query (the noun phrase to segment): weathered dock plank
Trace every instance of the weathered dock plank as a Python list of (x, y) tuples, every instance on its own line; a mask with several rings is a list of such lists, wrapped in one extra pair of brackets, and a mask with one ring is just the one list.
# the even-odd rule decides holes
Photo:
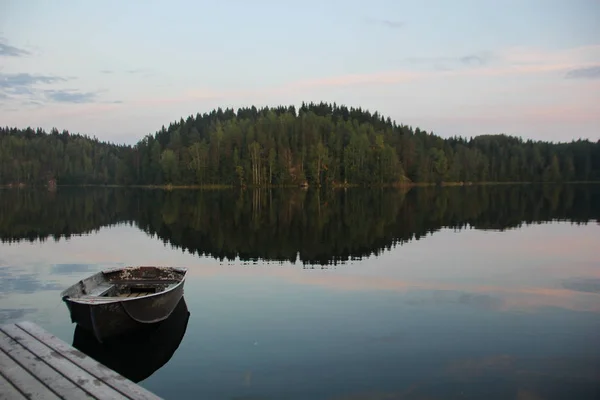
[(5, 395), (3, 387), (0, 398), (13, 399), (29, 398), (34, 399), (81, 399), (88, 398), (102, 400), (107, 399), (160, 400), (159, 397), (130, 381), (52, 335), (31, 322), (23, 322), (15, 324), (0, 326), (0, 376), (9, 384)]
[(41, 358), (35, 353), (29, 350), (20, 343), (16, 341), (5, 333), (0, 328), (0, 349), (17, 363), (33, 375), (53, 392), (65, 399), (74, 399), (92, 398), (75, 383), (68, 379), (63, 379), (61, 373), (54, 369), (45, 362), (40, 362)]
[[(7, 335), (15, 344), (12, 358), (34, 375), (51, 390), (62, 397), (67, 396), (72, 399), (81, 398), (95, 398), (101, 400), (108, 400), (122, 397), (122, 394), (118, 392), (58, 354), (47, 346), (16, 326), (0, 327), (0, 333)], [(26, 352), (34, 355), (28, 359)]]
[(0, 369), (2, 376), (22, 393), (23, 393), (25, 398), (40, 400), (61, 400), (55, 393), (51, 391), (33, 375), (20, 365), (16, 363), (13, 359), (4, 352), (0, 352)]
[(24, 400), (27, 398), (22, 393), (18, 391), (16, 387), (14, 386), (1, 375), (0, 376), (0, 400)]

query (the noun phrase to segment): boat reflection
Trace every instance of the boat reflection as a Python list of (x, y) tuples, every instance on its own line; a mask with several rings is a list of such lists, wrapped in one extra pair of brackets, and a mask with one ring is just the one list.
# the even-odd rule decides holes
[(73, 346), (102, 364), (132, 381), (137, 383), (147, 378), (163, 366), (170, 360), (182, 341), (186, 331), (190, 314), (183, 296), (171, 315), (166, 319), (158, 323), (149, 325), (140, 330), (105, 340), (101, 343), (97, 341), (93, 333), (84, 329), (77, 324), (74, 333)]

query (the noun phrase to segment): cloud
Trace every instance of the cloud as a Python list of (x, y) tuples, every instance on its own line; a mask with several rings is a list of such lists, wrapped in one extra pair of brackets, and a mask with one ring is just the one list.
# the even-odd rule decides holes
[(460, 57), (460, 62), (466, 65), (483, 65), (488, 63), (491, 57), (489, 54), (482, 53), (480, 54), (473, 54)]
[(321, 87), (328, 86), (345, 86), (378, 83), (382, 84), (389, 83), (397, 83), (405, 81), (410, 81), (422, 77), (422, 73), (410, 71), (391, 71), (372, 74), (352, 74), (316, 79), (299, 81), (282, 87), (285, 92), (286, 89), (293, 88)]
[(156, 72), (151, 69), (147, 68), (138, 68), (134, 69), (130, 69), (125, 71), (125, 73), (132, 75), (137, 75), (142, 77), (145, 78), (156, 76)]
[(359, 85), (382, 84), (392, 84), (411, 81), (423, 77), (423, 73), (412, 71), (390, 71), (373, 74), (352, 74), (313, 79), (301, 80), (273, 87), (261, 89), (218, 91), (207, 89), (195, 89), (189, 90), (177, 96), (172, 97), (144, 98), (131, 102), (132, 104), (143, 105), (157, 105), (172, 104), (192, 101), (217, 100), (246, 97), (255, 99), (260, 96), (288, 94), (293, 91), (294, 92), (306, 90), (311, 88), (334, 87), (342, 87)]
[(6, 43), (4, 39), (0, 38), (0, 57), (4, 56), (5, 57), (21, 57), (26, 56), (31, 54), (29, 51), (12, 46)]
[(36, 108), (43, 107), (44, 105), (44, 103), (40, 101), (32, 100), (28, 100), (21, 102), (22, 107), (23, 106)]
[(106, 69), (100, 70), (100, 73), (107, 75), (122, 74), (135, 75), (139, 75), (145, 77), (149, 77), (153, 75), (153, 73), (151, 69), (143, 68), (133, 68), (131, 69), (120, 70)]
[(47, 75), (37, 75), (25, 73), (8, 74), (0, 73), (0, 98), (9, 100), (32, 101), (40, 100), (38, 85), (47, 85), (65, 81), (68, 79), (62, 77)]
[(66, 81), (68, 79), (62, 77), (47, 75), (34, 75), (26, 73), (22, 73), (10, 74), (0, 73), (0, 90), (4, 89), (4, 90), (28, 88), (37, 84), (49, 84)]
[(577, 68), (570, 70), (566, 73), (565, 78), (570, 79), (600, 79), (600, 65), (593, 66), (580, 68)]
[(466, 67), (483, 66), (489, 64), (494, 57), (491, 53), (482, 51), (483, 52), (479, 52), (458, 56), (451, 56), (414, 57), (406, 58), (404, 61), (410, 64), (416, 65), (420, 64), (431, 65), (436, 71), (451, 71), (461, 67)]
[[(583, 46), (556, 51), (521, 47), (501, 49), (496, 51), (477, 51), (458, 55), (404, 58), (408, 65), (400, 68), (384, 71), (326, 76), (310, 79), (295, 79), (278, 85), (253, 89), (224, 90), (202, 87), (193, 87), (188, 90), (166, 96), (154, 96), (132, 99), (127, 103), (140, 107), (191, 102), (199, 106), (199, 102), (220, 101), (247, 98), (253, 101), (260, 97), (296, 94), (311, 90), (365, 86), (390, 85), (409, 83), (439, 81), (447, 84), (455, 79), (460, 80), (475, 78), (486, 78), (498, 83), (500, 79), (531, 76), (538, 78), (541, 74), (560, 83), (561, 74), (571, 69), (582, 68), (597, 65), (600, 60), (600, 46)], [(522, 121), (540, 121), (544, 119), (563, 120), (567, 118), (577, 122), (588, 121), (597, 117), (586, 109), (582, 111), (579, 105), (573, 105), (568, 109), (551, 110), (533, 109), (524, 113), (521, 108), (516, 111)], [(457, 116), (452, 118), (462, 119), (466, 116)], [(426, 64), (428, 68), (415, 64)]]
[(495, 51), (481, 51), (459, 56), (408, 57), (403, 60), (412, 66), (431, 65), (435, 71), (452, 75), (468, 75), (495, 76), (544, 73), (567, 73), (567, 78), (594, 79), (600, 78), (600, 45), (590, 45), (571, 48), (555, 51), (524, 47), (514, 47), (502, 49)]
[[(74, 118), (83, 117), (88, 118), (92, 115), (97, 114), (102, 114), (105, 116), (110, 113), (119, 109), (122, 105), (116, 102), (106, 101), (93, 101), (95, 102), (79, 103), (52, 102), (42, 109), (36, 112), (35, 116), (41, 118)], [(77, 104), (77, 107), (60, 107), (60, 105), (65, 105), (67, 104)], [(22, 109), (18, 111), (24, 111)]]
[(75, 103), (79, 104), (84, 103), (90, 103), (95, 101), (97, 97), (97, 92), (80, 92), (73, 90), (67, 89), (69, 90), (46, 90), (45, 93), (47, 97), (53, 101), (57, 102), (66, 103)]
[(507, 126), (507, 121), (518, 126), (543, 127), (549, 124), (565, 124), (592, 123), (598, 121), (598, 107), (594, 105), (562, 104), (549, 106), (535, 105), (526, 106), (518, 104), (507, 105), (491, 108), (487, 106), (476, 107), (464, 112), (456, 112), (452, 114), (444, 114), (430, 115), (426, 117), (428, 122), (440, 126), (476, 125), (483, 126)]
[(553, 51), (519, 46), (504, 49), (498, 52), (502, 59), (515, 64), (526, 65), (531, 65), (544, 63), (547, 64), (577, 64), (582, 63), (587, 64), (594, 61), (597, 66), (600, 56), (600, 45), (586, 45)]
[(389, 28), (395, 29), (399, 29), (405, 27), (405, 23), (401, 21), (391, 20), (387, 19), (383, 19), (367, 18), (367, 22), (368, 22), (385, 26)]
[[(22, 106), (40, 106), (49, 102), (79, 104), (96, 102), (97, 98), (101, 91), (89, 91), (85, 92), (70, 88), (68, 89), (58, 89), (43, 87), (46, 86), (69, 81), (76, 78), (70, 77), (64, 77), (49, 75), (40, 75), (24, 73), (8, 74), (0, 73), (0, 99), (17, 101)], [(109, 103), (119, 103), (120, 99)]]

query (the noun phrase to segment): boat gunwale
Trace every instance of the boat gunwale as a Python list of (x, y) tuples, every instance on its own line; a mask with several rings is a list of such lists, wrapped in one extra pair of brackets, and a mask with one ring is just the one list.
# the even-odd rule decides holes
[[(109, 297), (103, 296), (93, 296), (85, 295), (81, 297), (75, 297), (63, 296), (63, 301), (87, 305), (109, 304), (146, 299), (166, 294), (178, 288), (184, 284), (188, 269), (181, 267), (153, 267), (156, 268), (167, 268), (175, 270), (182, 273), (182, 278), (175, 284), (162, 291), (155, 293), (153, 293), (139, 297), (119, 297), (113, 296)], [(115, 268), (105, 269), (82, 280), (80, 282), (90, 278), (97, 274), (101, 274), (112, 273), (128, 269), (138, 268), (140, 267), (117, 267)], [(79, 282), (62, 291), (63, 293), (67, 291), (72, 287), (79, 284)]]

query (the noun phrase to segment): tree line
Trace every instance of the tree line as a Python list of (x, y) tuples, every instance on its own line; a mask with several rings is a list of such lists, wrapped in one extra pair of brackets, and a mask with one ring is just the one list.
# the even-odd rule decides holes
[(195, 185), (282, 186), (295, 185), (323, 186), (330, 185), (387, 185), (410, 182), (436, 183), (449, 182), (555, 182), (600, 180), (600, 141), (578, 140), (562, 143), (527, 140), (505, 134), (444, 138), (426, 131), (397, 123), (375, 112), (327, 103), (303, 103), (298, 110), (293, 106), (229, 109), (218, 109), (174, 122), (155, 133), (147, 135), (133, 146), (109, 143), (87, 136), (53, 129), (48, 133), (40, 129), (0, 128), (0, 184), (44, 184), (53, 179), (60, 184)]
[(94, 232), (102, 227), (127, 223), (168, 244), (191, 253), (225, 261), (239, 259), (246, 262), (268, 261), (328, 265), (380, 254), (395, 246), (423, 238), (443, 228), (459, 229), (503, 230), (550, 221), (560, 220), (583, 224), (593, 221), (600, 223), (600, 185), (548, 184), (544, 185), (485, 185), (442, 188), (434, 187), (370, 190), (352, 188), (345, 190), (276, 190), (264, 189), (242, 190), (150, 190), (130, 188), (64, 188), (55, 192), (34, 189), (4, 190), (0, 195), (0, 241), (8, 242), (57, 239)]

